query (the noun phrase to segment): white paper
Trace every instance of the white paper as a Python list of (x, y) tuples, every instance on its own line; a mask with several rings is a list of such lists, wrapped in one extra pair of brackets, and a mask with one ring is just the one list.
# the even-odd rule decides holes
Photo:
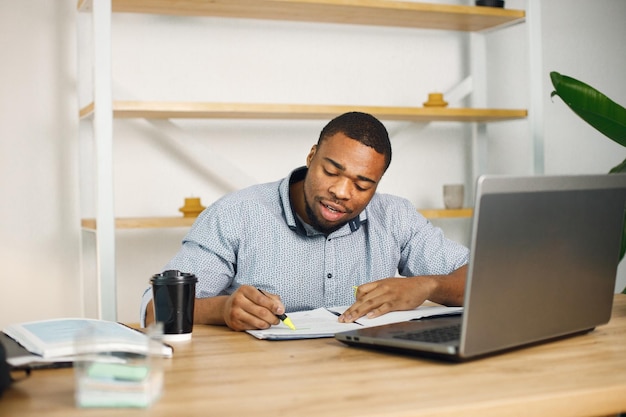
[(367, 327), (371, 327), (433, 316), (462, 313), (463, 307), (427, 306), (421, 306), (413, 310), (390, 312), (374, 319), (363, 317), (359, 319), (354, 323), (338, 323), (338, 316), (332, 313), (342, 313), (350, 306), (340, 306), (329, 308), (320, 308), (312, 310), (288, 313), (288, 315), (297, 330), (291, 330), (283, 322), (264, 330), (248, 330), (247, 332), (258, 339), (277, 340), (282, 340), (316, 338), (334, 337), (336, 333)]

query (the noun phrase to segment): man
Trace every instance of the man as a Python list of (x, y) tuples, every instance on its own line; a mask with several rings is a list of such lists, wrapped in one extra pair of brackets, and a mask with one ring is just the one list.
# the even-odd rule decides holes
[[(468, 258), (467, 248), (448, 240), (405, 199), (375, 192), (391, 160), (391, 146), (387, 131), (381, 122), (369, 114), (350, 112), (337, 117), (325, 126), (306, 160), (306, 167), (297, 169), (281, 181), (253, 186), (223, 197), (202, 212), (185, 238), (181, 250), (165, 267), (193, 273), (198, 277), (194, 318), (196, 323), (226, 325), (235, 330), (263, 329), (279, 322), (276, 316), (285, 312), (312, 309), (324, 306), (351, 305), (338, 320), (351, 323), (364, 315), (375, 317), (390, 311), (413, 309), (427, 300), (447, 305), (462, 305)], [(154, 320), (149, 292), (145, 292), (143, 305), (147, 324)]]

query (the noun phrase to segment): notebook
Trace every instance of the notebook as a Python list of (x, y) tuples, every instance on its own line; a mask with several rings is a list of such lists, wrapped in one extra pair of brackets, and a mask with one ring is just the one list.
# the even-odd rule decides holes
[[(337, 333), (334, 338), (351, 346), (398, 350), (407, 353), (456, 361), (471, 359), (590, 331), (610, 320), (626, 203), (626, 174), (600, 175), (512, 177), (498, 176), (482, 176), (477, 180), (475, 209), (472, 223), (471, 252), (465, 292), (464, 311), (461, 316), (429, 320), (412, 321)], [(424, 336), (442, 337), (436, 341), (421, 341)], [(444, 330), (456, 333), (456, 337), (438, 335)]]

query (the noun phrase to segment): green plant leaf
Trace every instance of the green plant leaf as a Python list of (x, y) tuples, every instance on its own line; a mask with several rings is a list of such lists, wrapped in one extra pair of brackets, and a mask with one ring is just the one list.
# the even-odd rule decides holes
[(612, 174), (615, 173), (626, 173), (626, 158), (625, 160), (621, 162), (621, 163), (614, 167), (608, 172)]
[(560, 74), (556, 72), (551, 72), (550, 75), (555, 91), (551, 92), (551, 97), (558, 96), (577, 114), (588, 123), (609, 138), (626, 147), (626, 109), (592, 87), (582, 82), (568, 76)]

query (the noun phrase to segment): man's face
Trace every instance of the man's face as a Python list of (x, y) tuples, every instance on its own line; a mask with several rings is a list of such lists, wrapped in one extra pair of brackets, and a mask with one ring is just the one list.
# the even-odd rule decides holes
[(350, 220), (358, 216), (370, 201), (384, 172), (385, 162), (384, 156), (373, 149), (340, 133), (323, 140), (319, 147), (314, 145), (307, 158), (308, 171), (304, 183), (304, 194), (307, 222), (319, 231), (328, 234), (344, 225)]

